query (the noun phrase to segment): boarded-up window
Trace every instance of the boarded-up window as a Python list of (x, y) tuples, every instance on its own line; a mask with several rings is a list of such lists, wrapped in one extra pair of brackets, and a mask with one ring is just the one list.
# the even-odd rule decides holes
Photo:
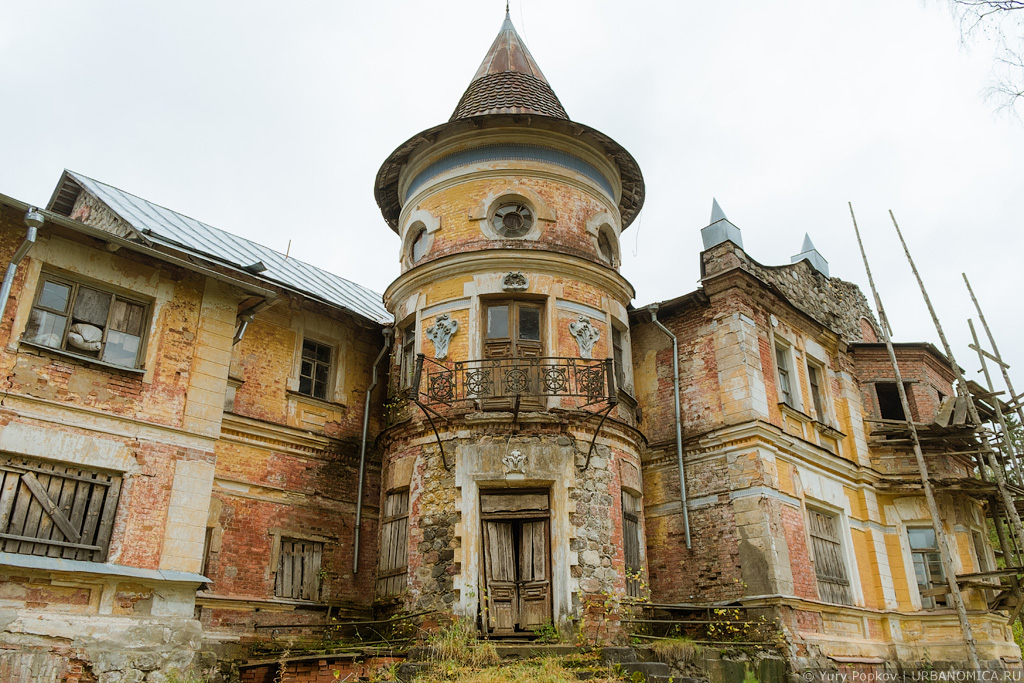
[(60, 464), (25, 459), (0, 453), (0, 551), (96, 562), (106, 559), (121, 483), (121, 476), (82, 468), (77, 465)]
[(404, 592), (407, 584), (408, 528), (409, 490), (387, 494), (385, 499), (381, 525), (381, 539), (379, 549), (379, 562), (376, 589), (378, 597), (398, 595)]
[(839, 525), (837, 517), (815, 510), (808, 510), (809, 527), (812, 546), (814, 564), (820, 599), (829, 603), (852, 605), (849, 578), (839, 533)]
[(121, 295), (69, 280), (45, 274), (40, 281), (35, 302), (23, 337), (24, 341), (134, 369), (141, 364), (144, 334), (148, 321), (148, 309), (145, 304), (129, 300)]
[(628, 594), (632, 597), (641, 597), (642, 587), (642, 562), (640, 546), (641, 541), (639, 520), (640, 516), (640, 498), (623, 490), (622, 495), (623, 525), (623, 540)]
[(320, 596), (321, 576), (321, 561), (323, 544), (319, 542), (285, 538), (281, 538), (280, 553), (275, 588), (275, 596), (300, 600), (318, 600)]

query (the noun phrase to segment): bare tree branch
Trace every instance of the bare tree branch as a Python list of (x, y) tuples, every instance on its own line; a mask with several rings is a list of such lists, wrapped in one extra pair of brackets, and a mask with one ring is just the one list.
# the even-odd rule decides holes
[(992, 83), (986, 91), (986, 99), (994, 104), (997, 111), (1009, 114), (1024, 122), (1024, 0), (947, 0), (954, 14), (960, 22), (961, 38), (963, 42), (986, 41), (995, 45), (996, 53)]

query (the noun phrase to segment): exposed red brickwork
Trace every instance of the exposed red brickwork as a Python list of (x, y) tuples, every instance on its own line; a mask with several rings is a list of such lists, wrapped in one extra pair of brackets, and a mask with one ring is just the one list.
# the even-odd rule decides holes
[(787, 543), (794, 584), (794, 592), (797, 596), (810, 599), (819, 599), (815, 572), (807, 546), (807, 537), (805, 531), (805, 521), (801, 510), (784, 504), (780, 506), (784, 532)]

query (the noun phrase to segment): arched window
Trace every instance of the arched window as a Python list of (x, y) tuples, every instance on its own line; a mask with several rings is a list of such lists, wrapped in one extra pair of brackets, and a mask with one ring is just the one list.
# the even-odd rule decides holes
[(600, 227), (597, 232), (597, 243), (599, 258), (610, 266), (614, 267), (618, 267), (618, 254), (617, 239), (613, 230), (609, 225), (605, 224)]
[(427, 238), (427, 230), (423, 227), (419, 227), (412, 238), (410, 253), (413, 263), (418, 262), (426, 253), (428, 249)]

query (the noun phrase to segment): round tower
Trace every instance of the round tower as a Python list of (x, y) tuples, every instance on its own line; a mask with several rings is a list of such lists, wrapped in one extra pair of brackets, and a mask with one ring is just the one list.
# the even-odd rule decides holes
[(389, 156), (377, 175), (375, 195), (386, 222), (401, 237), (401, 274), (385, 292), (385, 305), (394, 313), (398, 329), (388, 427), (384, 434), (378, 598), (397, 600), (409, 608), (438, 608), (464, 616), (495, 635), (511, 635), (582, 617), (609, 593), (621, 601), (641, 593), (644, 556), (640, 463), (641, 435), (635, 426), (627, 308), (634, 290), (619, 272), (619, 236), (639, 212), (644, 196), (643, 176), (630, 154), (604, 134), (571, 120), (507, 15), (501, 29), (449, 121), (412, 137)]

